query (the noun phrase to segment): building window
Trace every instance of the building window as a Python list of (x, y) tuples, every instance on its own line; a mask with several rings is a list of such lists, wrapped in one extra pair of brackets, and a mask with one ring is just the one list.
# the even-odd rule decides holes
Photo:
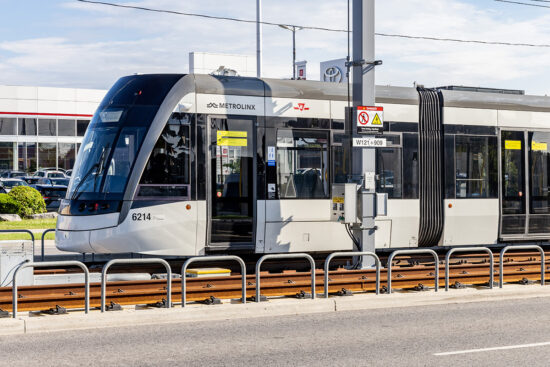
[(56, 143), (38, 143), (38, 165), (39, 169), (48, 168), (57, 168), (57, 163), (56, 156), (57, 158), (56, 149)]
[(36, 149), (36, 143), (31, 143), (19, 142), (18, 145), (18, 167), (19, 171), (32, 172), (36, 171), (37, 167), (36, 162), (37, 164)]
[(56, 136), (56, 120), (54, 119), (39, 119), (38, 122), (38, 135), (41, 136)]
[(66, 170), (73, 168), (75, 161), (76, 156), (75, 145), (74, 143), (58, 143), (58, 156), (59, 168), (62, 168)]
[(496, 198), (498, 190), (497, 167), (497, 137), (456, 135), (455, 140), (455, 158), (456, 180), (456, 198)]
[(14, 118), (0, 118), (0, 135), (16, 135), (16, 119)]
[(89, 120), (77, 120), (77, 136), (84, 136), (88, 126), (90, 122)]
[(279, 192), (279, 198), (321, 199), (329, 197), (328, 178), (328, 132), (316, 131), (278, 130), (277, 135), (277, 173)]
[(13, 143), (9, 142), (0, 142), (0, 171), (4, 171), (13, 169), (13, 160), (14, 148)]
[(18, 121), (18, 133), (19, 135), (30, 136), (36, 136), (37, 134), (37, 123), (36, 119), (30, 118), (19, 118)]
[(58, 120), (58, 136), (74, 136), (76, 135), (76, 131), (75, 120), (67, 120), (62, 119)]
[(178, 197), (188, 199), (189, 195), (191, 151), (190, 144), (190, 115), (174, 114), (169, 120), (153, 149), (150, 156), (141, 179), (137, 197), (156, 197), (160, 196), (169, 197)]

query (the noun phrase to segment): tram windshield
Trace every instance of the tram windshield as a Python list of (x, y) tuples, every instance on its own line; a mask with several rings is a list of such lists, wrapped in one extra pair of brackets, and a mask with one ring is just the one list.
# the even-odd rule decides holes
[(87, 130), (78, 155), (67, 192), (67, 199), (104, 200), (118, 200), (122, 199), (132, 168), (146, 134), (160, 106), (166, 95), (181, 75), (165, 74), (167, 75), (149, 75), (122, 77), (109, 91), (98, 108)]

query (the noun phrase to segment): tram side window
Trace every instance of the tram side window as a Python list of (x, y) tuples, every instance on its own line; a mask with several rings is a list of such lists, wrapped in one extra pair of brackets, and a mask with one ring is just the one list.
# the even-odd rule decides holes
[(329, 197), (328, 176), (328, 132), (312, 131), (284, 130), (278, 130), (277, 135), (277, 176), (279, 192), (279, 198), (284, 199), (292, 198), (305, 199), (321, 199)]
[(455, 140), (455, 158), (456, 180), (456, 198), (496, 198), (498, 190), (497, 167), (497, 137), (456, 135)]
[(156, 143), (152, 151), (142, 176), (137, 196), (138, 198), (149, 197), (167, 197), (174, 198), (189, 199), (190, 195), (189, 187), (190, 179), (190, 165), (191, 161), (190, 140), (190, 115), (174, 113), (168, 121), (164, 129)]
[(377, 148), (376, 151), (377, 156), (376, 163), (377, 161), (376, 168), (377, 177), (376, 184), (376, 191), (379, 193), (387, 193), (389, 198), (402, 198), (402, 149), (398, 147), (388, 147), (384, 148)]

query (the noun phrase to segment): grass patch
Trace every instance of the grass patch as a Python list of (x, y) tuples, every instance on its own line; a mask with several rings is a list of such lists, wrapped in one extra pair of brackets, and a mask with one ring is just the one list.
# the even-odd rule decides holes
[(9, 222), (5, 221), (0, 222), (0, 230), (3, 229), (48, 229), (52, 228), (55, 229), (56, 225), (56, 219), (52, 218), (46, 219), (24, 219), (20, 221)]
[[(31, 240), (31, 236), (25, 233), (0, 233), (0, 240)], [(55, 238), (55, 232), (49, 232), (48, 234), (47, 232), (45, 239), (48, 240), (54, 240)], [(41, 233), (34, 233), (35, 239), (37, 244), (39, 244), (41, 239), (42, 235)]]

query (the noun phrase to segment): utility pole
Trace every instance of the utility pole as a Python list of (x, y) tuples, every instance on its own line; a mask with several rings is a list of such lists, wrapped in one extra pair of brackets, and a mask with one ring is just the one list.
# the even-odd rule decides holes
[(296, 31), (303, 29), (302, 27), (294, 26), (279, 25), (279, 27), (284, 28), (282, 29), (290, 30), (292, 33), (292, 39), (293, 59), (293, 64), (292, 62), (293, 68), (293, 80), (296, 80), (296, 40), (295, 35), (296, 37)]
[[(375, 106), (375, 79), (374, 66), (381, 62), (375, 62), (375, 0), (353, 0), (352, 12), (353, 16), (353, 55), (351, 64), (353, 68), (352, 78), (353, 82), (353, 106), (355, 112), (357, 106)], [(375, 183), (376, 161), (376, 148), (364, 148), (352, 147), (352, 173), (354, 177), (363, 176), (363, 184), (360, 190), (361, 210), (360, 216), (361, 224), (359, 228), (355, 225), (354, 232), (355, 237), (360, 239), (361, 251), (375, 251), (375, 208), (376, 200)], [(361, 257), (361, 267), (370, 267), (374, 266), (374, 260), (369, 257)], [(351, 119), (351, 127), (354, 138), (360, 137), (357, 130), (355, 119)]]
[(257, 77), (261, 79), (262, 63), (262, 17), (261, 4), (261, 0), (256, 0), (256, 29), (257, 33), (256, 37), (257, 49), (256, 54), (257, 60)]

